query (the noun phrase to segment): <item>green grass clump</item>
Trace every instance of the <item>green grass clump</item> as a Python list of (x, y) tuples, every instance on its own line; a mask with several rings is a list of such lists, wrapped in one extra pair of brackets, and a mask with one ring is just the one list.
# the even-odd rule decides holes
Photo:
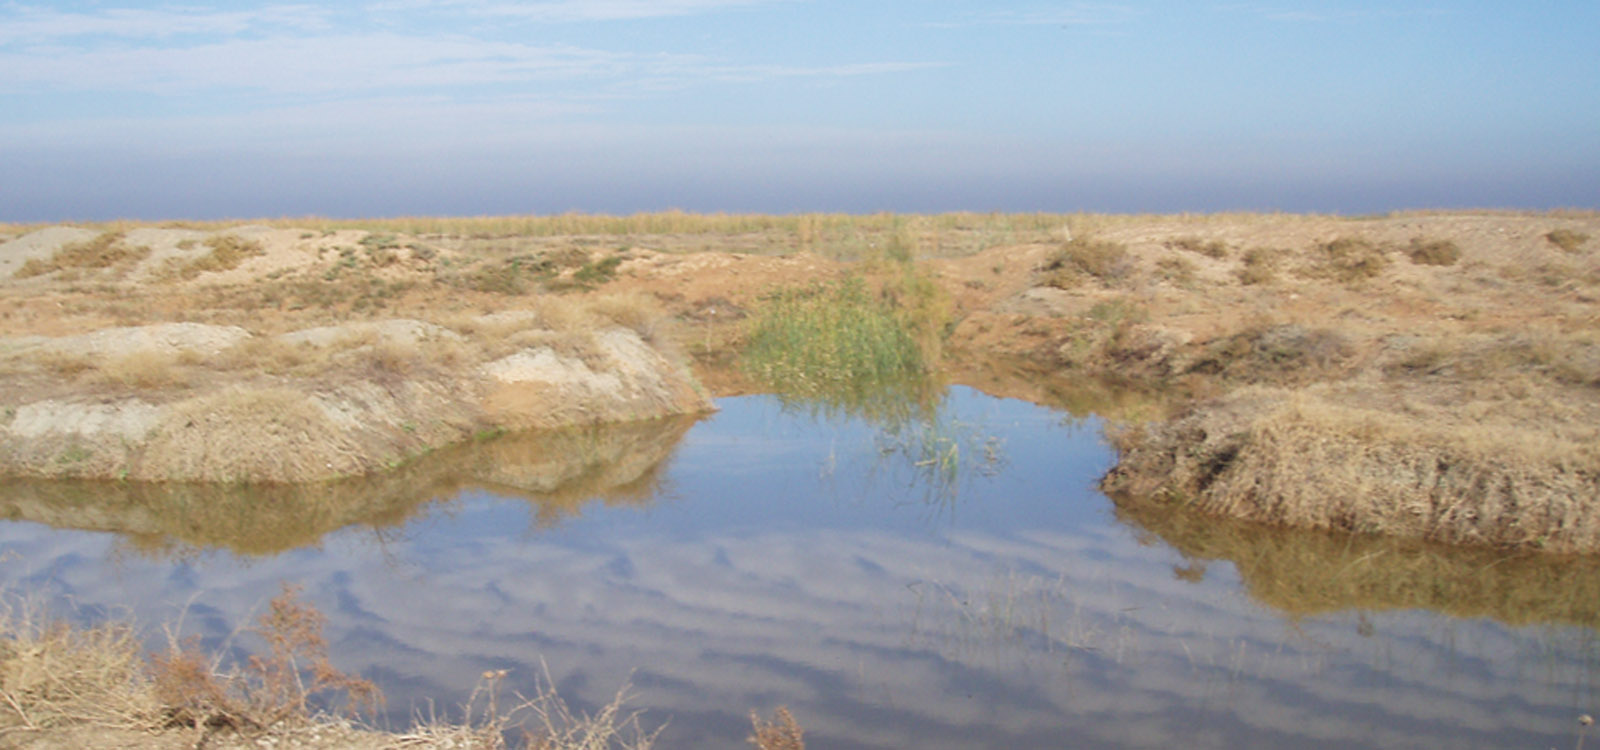
[(1426, 265), (1445, 266), (1453, 265), (1459, 260), (1461, 253), (1460, 249), (1454, 242), (1447, 240), (1425, 240), (1419, 237), (1412, 239), (1406, 251), (1413, 263)]
[(1566, 229), (1556, 229), (1544, 235), (1545, 239), (1565, 252), (1576, 254), (1589, 239), (1589, 235)]
[(834, 402), (857, 403), (871, 395), (925, 376), (927, 368), (915, 334), (908, 328), (892, 303), (871, 294), (862, 280), (853, 277), (843, 282), (781, 292), (771, 297), (754, 318), (743, 358), (743, 369), (781, 394)]

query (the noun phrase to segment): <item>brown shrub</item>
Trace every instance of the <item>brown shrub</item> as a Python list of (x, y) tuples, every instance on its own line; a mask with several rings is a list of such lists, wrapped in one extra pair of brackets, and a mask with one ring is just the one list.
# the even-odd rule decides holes
[(1569, 253), (1577, 253), (1589, 239), (1589, 235), (1566, 229), (1556, 229), (1544, 235), (1546, 240), (1563, 251)]
[(1425, 265), (1444, 266), (1454, 265), (1459, 259), (1461, 255), (1460, 249), (1454, 242), (1447, 240), (1428, 240), (1418, 237), (1411, 240), (1406, 252), (1413, 263)]
[(1263, 248), (1253, 248), (1244, 253), (1242, 257), (1242, 265), (1234, 272), (1241, 284), (1248, 285), (1266, 284), (1276, 280), (1278, 260), (1281, 255), (1280, 251)]
[(1389, 263), (1384, 248), (1367, 240), (1359, 238), (1340, 238), (1319, 245), (1314, 249), (1312, 263), (1309, 275), (1349, 284), (1356, 283), (1379, 276)]
[(1048, 257), (1041, 270), (1044, 274), (1043, 284), (1060, 288), (1070, 288), (1080, 283), (1085, 275), (1096, 278), (1107, 284), (1122, 280), (1129, 275), (1133, 268), (1133, 260), (1123, 245), (1113, 242), (1082, 238), (1076, 238), (1065, 243)]

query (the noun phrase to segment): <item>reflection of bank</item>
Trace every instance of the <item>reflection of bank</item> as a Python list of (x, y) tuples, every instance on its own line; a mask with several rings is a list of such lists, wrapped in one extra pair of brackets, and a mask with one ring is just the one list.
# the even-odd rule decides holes
[(1600, 557), (1520, 553), (1433, 544), (1413, 540), (1278, 528), (1211, 515), (1146, 499), (1114, 497), (1117, 518), (1159, 538), (1192, 561), (1173, 572), (1180, 577), (1202, 576), (1204, 560), (1225, 560), (1233, 563), (1249, 592), (1261, 602), (1294, 616), (1346, 610), (1386, 610), (1423, 609), (1457, 617), (1489, 617), (1511, 625), (1566, 624), (1600, 628)]
[(541, 527), (577, 513), (590, 501), (645, 504), (655, 497), (664, 465), (697, 417), (671, 417), (638, 422), (511, 434), (436, 451), (392, 471), (357, 479), (290, 485), (248, 485), (0, 479), (0, 518), (44, 523), (56, 528), (111, 532), (121, 535), (138, 551), (155, 556), (182, 555), (219, 547), (241, 555), (271, 555), (316, 543), (327, 534), (352, 525), (383, 529), (401, 526), (433, 501), (448, 501), (475, 487), (529, 502)]

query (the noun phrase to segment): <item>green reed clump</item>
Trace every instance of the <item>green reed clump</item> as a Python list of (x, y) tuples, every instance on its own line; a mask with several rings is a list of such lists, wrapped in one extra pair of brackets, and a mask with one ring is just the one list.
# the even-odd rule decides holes
[(779, 292), (768, 300), (754, 320), (743, 359), (744, 371), (784, 395), (814, 398), (847, 404), (925, 377), (927, 369), (916, 335), (892, 302), (871, 293), (860, 278), (852, 278), (841, 282)]

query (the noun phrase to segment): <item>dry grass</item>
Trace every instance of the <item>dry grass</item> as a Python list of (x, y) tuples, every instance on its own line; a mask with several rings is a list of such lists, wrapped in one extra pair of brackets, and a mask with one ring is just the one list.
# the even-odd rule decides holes
[(1451, 266), (1458, 262), (1461, 256), (1460, 248), (1454, 242), (1447, 240), (1428, 240), (1418, 237), (1411, 240), (1409, 245), (1406, 249), (1406, 253), (1412, 262), (1420, 265)]
[(1305, 271), (1308, 276), (1327, 279), (1346, 284), (1354, 284), (1377, 277), (1387, 268), (1389, 262), (1385, 249), (1379, 245), (1366, 239), (1346, 237), (1319, 244), (1312, 250), (1310, 267)]
[(1568, 253), (1578, 253), (1589, 239), (1588, 235), (1568, 229), (1556, 229), (1543, 236), (1551, 244)]
[(1235, 270), (1235, 277), (1245, 286), (1268, 284), (1276, 280), (1279, 259), (1285, 254), (1281, 251), (1264, 248), (1254, 248), (1245, 252), (1241, 257), (1241, 266)]
[(11, 597), (0, 609), (0, 745), (11, 732), (34, 731), (77, 724), (146, 724), (158, 716), (158, 705), (147, 692), (140, 644), (131, 627), (119, 624), (108, 624), (87, 628), (76, 627), (47, 615), (41, 607)]
[(266, 252), (259, 242), (230, 234), (213, 234), (204, 240), (210, 251), (195, 259), (170, 259), (161, 274), (164, 278), (193, 279), (203, 273), (227, 271), (236, 268), (249, 258), (262, 255)]
[(109, 269), (115, 272), (124, 272), (149, 255), (152, 249), (142, 246), (129, 246), (123, 242), (124, 236), (122, 232), (108, 231), (93, 239), (69, 244), (59, 249), (48, 260), (28, 259), (13, 275), (19, 279), (57, 272), (72, 272), (91, 269)]
[(1127, 278), (1134, 268), (1134, 259), (1123, 245), (1114, 242), (1085, 238), (1076, 238), (1062, 244), (1055, 252), (1050, 255), (1040, 269), (1042, 284), (1059, 288), (1070, 289), (1079, 285), (1089, 276), (1109, 285)]
[[(281, 387), (234, 386), (176, 403), (170, 416), (158, 427), (146, 445), (137, 478), (160, 478), (191, 481), (233, 482), (247, 479), (270, 482), (293, 482), (367, 472), (370, 453), (299, 390)], [(319, 464), (318, 456), (334, 459), (326, 466)]]
[(767, 721), (755, 712), (751, 713), (753, 732), (747, 740), (759, 750), (804, 750), (803, 730), (786, 707), (776, 708), (772, 721)]
[(1194, 236), (1186, 236), (1167, 241), (1165, 245), (1169, 248), (1200, 254), (1215, 259), (1222, 259), (1227, 257), (1229, 253), (1228, 245), (1220, 240), (1206, 241)]
[[(301, 736), (324, 735), (313, 747), (337, 746), (505, 749), (507, 731), (522, 730), (525, 750), (649, 750), (662, 730), (645, 728), (640, 712), (626, 708), (632, 694), (627, 683), (594, 714), (576, 712), (554, 689), (547, 671), (535, 695), (502, 708), (497, 688), (506, 671), (489, 671), (467, 702), (461, 722), (428, 720), (403, 733), (383, 734), (351, 729), (347, 720), (374, 715), (383, 698), (372, 682), (343, 672), (332, 665), (322, 631), (326, 618), (316, 609), (300, 600), (296, 587), (286, 585), (252, 627), (239, 634), (261, 645), (255, 653), (232, 665), (168, 631), (168, 648), (145, 657), (133, 628), (119, 623), (82, 627), (43, 616), (39, 610), (12, 603), (0, 612), (0, 743), (9, 746), (7, 735), (21, 735), (50, 746), (87, 742), (172, 747), (166, 738), (176, 733), (189, 747), (208, 747), (214, 740), (303, 747)], [(324, 714), (318, 705), (330, 706), (350, 719)]]
[(157, 390), (188, 387), (192, 384), (194, 372), (187, 366), (196, 363), (197, 359), (193, 354), (152, 351), (143, 351), (112, 358), (100, 363), (96, 369), (93, 380), (104, 386), (145, 390)]
[(1104, 483), (1109, 491), (1177, 498), (1204, 512), (1288, 526), (1387, 534), (1445, 542), (1577, 552), (1600, 549), (1600, 509), (1592, 501), (1600, 492), (1600, 450), (1591, 439), (1571, 439), (1509, 421), (1443, 420), (1349, 405), (1302, 392), (1245, 389), (1175, 422), (1156, 429), (1133, 429), (1122, 433), (1117, 444), (1123, 460)]

